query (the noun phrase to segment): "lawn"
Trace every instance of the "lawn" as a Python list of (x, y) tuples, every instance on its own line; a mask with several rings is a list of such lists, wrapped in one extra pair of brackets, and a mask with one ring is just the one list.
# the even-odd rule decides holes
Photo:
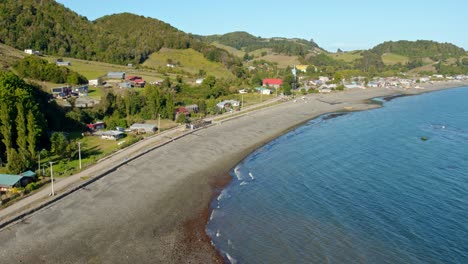
[(328, 54), (335, 59), (340, 60), (342, 60), (346, 62), (351, 62), (362, 57), (360, 53), (362, 52), (360, 51), (351, 51), (351, 52), (333, 53)]
[(408, 63), (409, 59), (408, 57), (392, 53), (386, 53), (382, 55), (382, 59), (385, 65), (392, 65), (397, 64), (399, 63), (404, 64)]
[(285, 68), (289, 66), (292, 67), (292, 66), (301, 64), (297, 56), (291, 56), (279, 54), (268, 54), (268, 55), (258, 58), (260, 59), (255, 59), (257, 60), (261, 59), (269, 62), (276, 63), (277, 63), (278, 67), (281, 68)]
[(235, 56), (240, 57), (238, 58), (243, 58), (243, 57), (245, 54), (245, 52), (241, 50), (239, 50), (235, 48), (221, 44), (217, 42), (210, 43), (219, 48), (223, 49), (227, 51)]
[(163, 48), (158, 52), (152, 54), (149, 59), (144, 62), (142, 66), (152, 67), (150, 68), (166, 67), (168, 60), (172, 60), (174, 64), (175, 63), (179, 62), (181, 66), (176, 66), (176, 69), (179, 68), (184, 71), (193, 74), (198, 74), (200, 69), (202, 69), (206, 71), (208, 75), (213, 75), (219, 77), (229, 78), (233, 77), (232, 73), (227, 69), (220, 63), (210, 61), (205, 58), (202, 53), (196, 51), (192, 49), (188, 49), (180, 50)]

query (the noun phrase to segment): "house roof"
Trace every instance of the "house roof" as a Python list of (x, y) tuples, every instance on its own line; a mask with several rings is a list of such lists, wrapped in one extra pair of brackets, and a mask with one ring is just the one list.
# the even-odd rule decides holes
[(132, 124), (130, 127), (131, 130), (136, 129), (152, 129), (156, 128), (156, 125), (150, 124), (134, 123), (136, 124)]
[(0, 186), (12, 187), (13, 186), (19, 181), (21, 180), (22, 176), (6, 174), (0, 174)]
[(36, 173), (32, 172), (34, 171), (29, 170), (28, 171), (21, 173), (20, 176), (25, 177), (29, 177), (33, 178), (36, 177)]
[(263, 79), (263, 84), (266, 85), (281, 85), (283, 82), (283, 80), (281, 79)]
[(119, 136), (123, 134), (124, 134), (124, 132), (113, 130), (109, 131), (106, 131), (102, 132), (102, 135), (105, 136)]

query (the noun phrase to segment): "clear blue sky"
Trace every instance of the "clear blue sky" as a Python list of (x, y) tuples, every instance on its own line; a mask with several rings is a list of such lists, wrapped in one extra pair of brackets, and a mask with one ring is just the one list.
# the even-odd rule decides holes
[(269, 37), (295, 37), (314, 40), (325, 49), (335, 52), (338, 47), (344, 50), (367, 49), (387, 40), (413, 40), (424, 39), (442, 42), (451, 42), (468, 50), (468, 0), (388, 0), (384, 1), (376, 0), (319, 0), (305, 0), (281, 1), (275, 0), (238, 0), (234, 1), (194, 0), (167, 0), (163, 1), (151, 0), (56, 0), (60, 3), (91, 20), (110, 14), (128, 12), (158, 19), (168, 23), (185, 32), (202, 35), (221, 34), (236, 31), (246, 31), (256, 36)]

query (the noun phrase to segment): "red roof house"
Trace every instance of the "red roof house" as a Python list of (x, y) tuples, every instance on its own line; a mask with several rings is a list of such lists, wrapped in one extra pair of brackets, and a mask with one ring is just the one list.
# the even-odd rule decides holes
[(269, 86), (273, 87), (278, 88), (282, 85), (283, 81), (282, 79), (263, 79), (263, 86)]

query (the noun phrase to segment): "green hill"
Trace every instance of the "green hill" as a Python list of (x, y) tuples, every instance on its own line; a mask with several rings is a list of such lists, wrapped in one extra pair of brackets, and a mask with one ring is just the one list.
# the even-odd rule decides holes
[(256, 37), (246, 32), (233, 32), (222, 35), (201, 36), (197, 37), (207, 43), (211, 43), (215, 42), (247, 52), (252, 52), (256, 50), (267, 48), (268, 49), (272, 49), (273, 52), (285, 55), (289, 55), (304, 56), (314, 50), (320, 48), (315, 42), (302, 39), (272, 38), (266, 38)]
[(240, 64), (240, 60), (224, 50), (207, 44), (159, 20), (126, 13), (106, 16), (92, 22), (60, 4), (52, 0), (44, 0), (40, 1), (34, 0), (5, 0), (0, 2), (0, 42), (21, 50), (29, 48), (37, 50), (44, 54), (121, 64), (131, 63), (136, 64), (142, 63), (153, 53), (163, 48), (180, 49), (191, 48), (200, 52), (210, 61), (221, 62), (225, 67), (230, 68)]
[(444, 59), (452, 57), (458, 58), (466, 54), (465, 50), (453, 44), (447, 43), (440, 43), (433, 41), (424, 40), (412, 41), (403, 41), (392, 42), (394, 41), (385, 42), (371, 49), (371, 51), (377, 54), (382, 55), (386, 53), (391, 53), (412, 58), (422, 58), (429, 57), (435, 60)]
[(208, 75), (213, 75), (218, 77), (233, 78), (233, 74), (228, 70), (220, 63), (207, 60), (201, 53), (192, 49), (187, 49), (181, 50), (164, 48), (159, 51), (152, 54), (149, 58), (143, 65), (149, 67), (154, 68), (163, 67), (167, 67), (167, 62), (171, 61), (176, 65), (174, 69), (176, 71), (179, 69), (194, 75), (198, 74), (200, 70), (204, 70)]

